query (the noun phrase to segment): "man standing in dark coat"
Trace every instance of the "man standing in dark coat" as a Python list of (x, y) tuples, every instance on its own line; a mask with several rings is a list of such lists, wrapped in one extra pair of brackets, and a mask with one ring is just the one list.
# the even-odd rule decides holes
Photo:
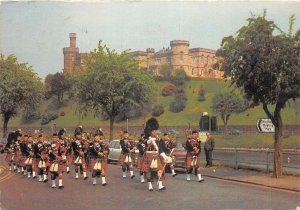
[(214, 148), (215, 144), (214, 138), (212, 137), (211, 133), (206, 133), (207, 139), (205, 143), (204, 147), (206, 158), (206, 167), (211, 167), (212, 165), (212, 152)]

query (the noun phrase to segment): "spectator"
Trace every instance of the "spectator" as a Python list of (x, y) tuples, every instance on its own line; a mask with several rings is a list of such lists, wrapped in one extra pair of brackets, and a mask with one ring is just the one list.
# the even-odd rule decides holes
[(205, 143), (204, 147), (206, 158), (206, 163), (207, 161), (206, 167), (211, 167), (212, 165), (212, 152), (214, 148), (215, 144), (214, 139), (211, 134), (212, 133), (206, 133), (207, 139)]

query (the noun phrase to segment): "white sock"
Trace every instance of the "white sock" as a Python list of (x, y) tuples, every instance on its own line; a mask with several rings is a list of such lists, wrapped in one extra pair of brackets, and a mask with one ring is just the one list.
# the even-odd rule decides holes
[(13, 169), (14, 167), (14, 170), (16, 170), (16, 166), (14, 165)]
[(202, 180), (201, 174), (198, 174), (198, 180)]
[(187, 181), (190, 181), (191, 179), (190, 174), (187, 174)]
[(70, 170), (69, 166), (66, 167), (68, 173)]
[(83, 177), (86, 177), (87, 176), (85, 171), (84, 173), (83, 171)]
[(123, 172), (123, 178), (126, 178), (126, 172)]
[(143, 176), (142, 174), (140, 178), (142, 183), (144, 183), (145, 182), (144, 178), (144, 174)]
[(172, 169), (172, 173), (173, 175), (176, 174), (174, 169)]
[(75, 176), (76, 179), (80, 178), (79, 177), (78, 173), (76, 173)]
[(28, 176), (26, 177), (30, 178), (31, 176), (31, 172), (28, 172)]
[(46, 174), (42, 175), (44, 176), (44, 180), (46, 180), (47, 179), (47, 175)]
[(150, 189), (148, 190), (153, 189), (152, 183), (150, 182), (148, 182), (148, 187)]
[(42, 175), (39, 175), (39, 180), (37, 181), (42, 182)]
[(94, 177), (93, 180), (93, 185), (96, 185), (97, 183), (96, 177)]
[(158, 188), (160, 189), (164, 187), (162, 184), (162, 181), (158, 181)]
[(12, 170), (12, 166), (9, 166), (9, 171), (11, 171)]
[(104, 177), (102, 177), (102, 184), (105, 184), (106, 182), (106, 178)]
[(19, 173), (21, 172), (19, 167), (17, 170), (18, 174)]
[(55, 180), (52, 180), (52, 186), (53, 188), (57, 186), (56, 185)]
[(21, 167), (21, 171), (23, 174), (24, 171), (23, 167)]
[(27, 175), (27, 171), (25, 170), (24, 169), (24, 174), (22, 175), (26, 176)]
[(130, 171), (130, 175), (133, 176), (134, 175), (133, 171)]
[(33, 177), (36, 177), (36, 173), (37, 172), (33, 171)]
[(62, 181), (62, 179), (59, 179), (59, 186), (63, 186)]

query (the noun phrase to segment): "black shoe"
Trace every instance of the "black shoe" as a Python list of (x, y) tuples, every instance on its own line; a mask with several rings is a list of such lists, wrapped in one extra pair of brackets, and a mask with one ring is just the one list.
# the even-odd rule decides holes
[(148, 189), (149, 191), (153, 191), (153, 189)]
[(31, 177), (34, 179), (36, 179), (36, 176), (33, 176), (35, 177)]
[(47, 183), (48, 181), (48, 179), (46, 179), (42, 182)]
[(59, 186), (59, 189), (61, 189), (65, 187), (62, 185), (63, 186)]
[(108, 184), (106, 183), (102, 183), (102, 186), (106, 186)]
[(71, 173), (69, 172), (71, 171), (67, 171), (67, 174)]
[(84, 180), (88, 179), (88, 176), (87, 176), (83, 178), (85, 179)]
[(204, 182), (204, 179), (200, 179), (202, 180), (198, 180), (199, 183)]
[(174, 177), (178, 175), (177, 173), (173, 174), (172, 173), (172, 177)]
[(161, 191), (166, 190), (166, 187), (164, 185), (163, 187), (158, 190)]
[(134, 175), (132, 175), (131, 178), (132, 179), (136, 176)]

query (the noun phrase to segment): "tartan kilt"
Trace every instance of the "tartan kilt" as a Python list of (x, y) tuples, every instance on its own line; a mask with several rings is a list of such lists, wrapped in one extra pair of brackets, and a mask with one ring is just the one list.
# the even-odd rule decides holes
[(19, 163), (22, 156), (21, 151), (16, 151), (14, 159), (14, 163), (16, 164), (20, 164)]
[[(66, 171), (66, 167), (64, 163), (60, 162), (58, 164), (58, 172), (56, 173), (62, 173)], [(50, 168), (52, 164), (54, 164), (53, 162), (50, 166)]]
[(15, 155), (10, 153), (7, 153), (6, 158), (5, 156), (5, 161), (10, 162), (11, 162), (15, 159)]
[(39, 168), (38, 167), (38, 165), (40, 158), (33, 158), (32, 164), (32, 168), (35, 169)]
[[(91, 170), (91, 173), (94, 169), (94, 167), (98, 159), (96, 158), (90, 158), (88, 164), (88, 168), (90, 172)], [(106, 170), (107, 168), (107, 159), (105, 158), (106, 159), (102, 159), (101, 162), (101, 169), (102, 169)]]
[(141, 171), (145, 172), (146, 173), (152, 170), (150, 167), (153, 157), (153, 156), (157, 155), (158, 156), (157, 159), (157, 170), (162, 170), (163, 168), (163, 163), (160, 156), (156, 153), (157, 154), (153, 153), (147, 153), (147, 151), (144, 155), (144, 156), (142, 160)]
[(80, 156), (75, 157), (77, 156), (74, 156), (73, 163), (75, 165), (85, 165), (86, 167), (86, 164), (85, 157), (82, 157), (81, 159), (81, 163), (82, 164), (76, 163), (75, 162), (77, 158), (78, 157)]
[(144, 157), (141, 155), (140, 154), (137, 160), (137, 164), (136, 167), (137, 169), (141, 169), (142, 168), (143, 160)]
[[(119, 157), (118, 164), (122, 166), (125, 164), (131, 164), (129, 163), (125, 163), (126, 155), (128, 154), (124, 154), (122, 151)], [(131, 163), (133, 166), (135, 158), (135, 154), (130, 154), (131, 159), (132, 161)]]
[(18, 164), (23, 167), (25, 167), (26, 166), (25, 161), (28, 159), (26, 158), (28, 157), (24, 156), (21, 155), (19, 159)]
[(196, 165), (192, 166), (193, 156), (191, 155), (187, 155), (186, 158), (186, 169), (189, 169), (193, 167), (197, 168), (200, 167), (200, 156), (201, 155), (197, 156), (196, 160), (197, 159)]
[(71, 154), (67, 154), (66, 158), (67, 156), (66, 163), (68, 165), (72, 164), (73, 160), (73, 155)]

